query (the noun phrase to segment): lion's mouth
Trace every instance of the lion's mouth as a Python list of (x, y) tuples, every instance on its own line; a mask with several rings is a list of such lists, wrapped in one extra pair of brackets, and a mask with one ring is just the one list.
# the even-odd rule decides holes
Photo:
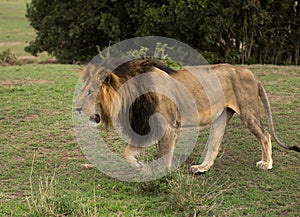
[(101, 120), (100, 117), (100, 115), (98, 114), (93, 115), (95, 116), (90, 116), (90, 119), (88, 119), (92, 122), (96, 122), (95, 123), (99, 124)]

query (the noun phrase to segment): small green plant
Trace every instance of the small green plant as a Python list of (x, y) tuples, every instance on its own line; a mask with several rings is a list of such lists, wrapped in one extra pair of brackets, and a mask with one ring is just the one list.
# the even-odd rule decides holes
[(149, 55), (149, 48), (141, 46), (140, 47), (139, 49), (133, 49), (124, 54), (125, 57), (140, 58), (147, 58), (158, 59), (168, 66), (176, 70), (180, 69), (183, 67), (181, 65), (174, 60), (169, 57), (168, 53), (168, 49), (169, 51), (174, 49), (174, 47), (169, 47), (168, 44), (157, 42), (155, 48), (153, 55), (151, 52)]
[(4, 51), (0, 52), (0, 64), (3, 65), (1, 64), (15, 65), (17, 62), (17, 56), (13, 53), (12, 53), (10, 49), (5, 49)]

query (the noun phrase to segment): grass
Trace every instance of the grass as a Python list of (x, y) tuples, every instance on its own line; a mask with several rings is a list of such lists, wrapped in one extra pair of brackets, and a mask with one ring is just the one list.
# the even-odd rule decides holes
[(25, 17), (26, 5), (29, 1), (27, 0), (16, 0), (12, 1), (8, 0), (0, 0), (0, 50), (4, 50), (10, 48), (15, 54), (19, 56), (24, 55), (30, 55), (24, 51), (24, 48), (30, 40), (32, 40), (35, 34), (33, 28), (29, 24), (29, 23)]
[[(47, 210), (48, 216), (198, 216), (298, 216), (300, 207), (299, 196), (300, 161), (299, 153), (287, 152), (275, 144), (273, 149), (274, 167), (270, 172), (256, 169), (255, 163), (260, 160), (260, 148), (255, 138), (246, 130), (237, 117), (233, 118), (223, 140), (223, 149), (211, 170), (203, 176), (192, 176), (188, 171), (190, 164), (198, 162), (200, 154), (208, 134), (203, 132), (193, 154), (181, 168), (161, 179), (144, 183), (127, 183), (108, 177), (96, 169), (86, 169), (81, 166), (88, 163), (74, 139), (71, 110), (73, 93), (77, 80), (79, 66), (49, 64), (47, 65), (30, 65), (2, 67), (0, 75), (0, 92), (1, 102), (0, 125), (0, 165), (1, 169), (0, 196), (0, 216), (44, 216)], [(279, 137), (288, 144), (300, 144), (299, 113), (300, 96), (299, 92), (300, 72), (298, 67), (253, 66), (249, 67), (259, 76), (270, 96), (276, 129)], [(126, 145), (116, 141), (121, 149)]]
[[(36, 60), (32, 58), (26, 56), (32, 55), (28, 53), (23, 49), (35, 38), (35, 33), (34, 29), (30, 26), (29, 22), (25, 16), (26, 10), (26, 4), (31, 2), (28, 0), (0, 0), (0, 53), (7, 51), (9, 49), (14, 54), (18, 57), (26, 57), (26, 60), (22, 59), (23, 62), (33, 62)], [(44, 52), (38, 55), (37, 61), (47, 61), (50, 57)]]

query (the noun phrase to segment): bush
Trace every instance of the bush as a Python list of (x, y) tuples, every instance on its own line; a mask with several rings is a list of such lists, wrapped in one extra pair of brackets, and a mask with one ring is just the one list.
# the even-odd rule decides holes
[(7, 49), (1, 52), (0, 53), (0, 64), (3, 65), (15, 65), (17, 62), (17, 58), (15, 54), (11, 52), (11, 50), (9, 49)]

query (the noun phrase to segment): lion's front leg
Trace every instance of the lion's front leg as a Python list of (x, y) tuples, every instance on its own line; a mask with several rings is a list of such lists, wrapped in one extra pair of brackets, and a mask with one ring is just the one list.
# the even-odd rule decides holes
[(172, 163), (174, 150), (175, 143), (177, 136), (177, 128), (175, 128), (170, 126), (165, 130), (165, 134), (164, 135), (158, 143), (158, 160), (161, 161), (162, 161), (162, 166), (168, 169), (169, 169), (172, 167)]
[(132, 168), (137, 170), (141, 170), (144, 166), (140, 161), (139, 163), (136, 157), (139, 154), (144, 151), (145, 148), (144, 147), (140, 147), (134, 146), (130, 144), (129, 143), (125, 150), (124, 155), (124, 157), (129, 164), (130, 164)]

